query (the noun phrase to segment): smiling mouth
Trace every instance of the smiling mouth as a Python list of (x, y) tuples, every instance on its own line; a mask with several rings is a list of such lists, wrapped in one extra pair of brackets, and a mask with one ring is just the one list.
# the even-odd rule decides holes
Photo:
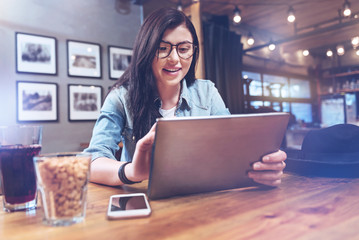
[(175, 72), (178, 72), (180, 69), (181, 68), (177, 69), (166, 69), (165, 68), (162, 70), (169, 72), (173, 72), (171, 73)]

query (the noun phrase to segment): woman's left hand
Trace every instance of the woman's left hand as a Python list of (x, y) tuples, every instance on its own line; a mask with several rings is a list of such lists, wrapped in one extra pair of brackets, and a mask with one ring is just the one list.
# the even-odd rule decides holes
[(279, 151), (263, 156), (262, 161), (255, 162), (252, 166), (252, 170), (248, 172), (248, 176), (254, 180), (255, 182), (270, 186), (277, 186), (281, 183), (281, 179), (283, 174), (283, 170), (286, 165), (284, 162), (287, 157), (286, 153), (280, 150)]

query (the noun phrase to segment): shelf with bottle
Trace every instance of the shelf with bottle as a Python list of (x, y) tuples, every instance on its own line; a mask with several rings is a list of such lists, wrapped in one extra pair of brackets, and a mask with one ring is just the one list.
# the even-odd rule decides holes
[(331, 79), (333, 81), (322, 81), (320, 85), (319, 94), (322, 95), (326, 95), (342, 93), (351, 92), (359, 92), (359, 75), (341, 75), (337, 74), (336, 76), (338, 76)]
[(354, 66), (345, 66), (323, 70), (321, 74), (321, 78), (318, 91), (319, 95), (326, 95), (341, 94), (349, 92), (359, 92), (359, 64)]
[(359, 91), (359, 78), (357, 79), (345, 80), (342, 84), (339, 82), (337, 82), (336, 92), (355, 92)]
[(328, 79), (336, 78), (349, 77), (353, 77), (358, 76), (359, 78), (359, 70), (354, 70), (356, 71), (352, 71), (337, 73), (323, 76), (323, 78)]

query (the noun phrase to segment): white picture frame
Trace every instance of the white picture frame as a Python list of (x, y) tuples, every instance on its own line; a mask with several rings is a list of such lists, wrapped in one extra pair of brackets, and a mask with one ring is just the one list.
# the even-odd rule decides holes
[(102, 104), (102, 87), (94, 85), (82, 85), (68, 84), (68, 121), (93, 121), (97, 120), (98, 116), (100, 115), (100, 111)]
[(58, 87), (56, 83), (35, 82), (25, 81), (17, 81), (17, 121), (20, 122), (49, 122), (58, 121)]
[(116, 80), (121, 77), (124, 72), (129, 65), (131, 61), (132, 57), (132, 49), (115, 46), (108, 46), (108, 52), (109, 74), (109, 78), (113, 80)]
[(68, 70), (68, 76), (73, 77), (99, 78), (103, 77), (102, 76), (101, 57), (101, 45), (94, 43), (77, 41), (73, 40), (67, 40), (67, 48)]
[(57, 75), (57, 42), (56, 38), (46, 36), (30, 34), (26, 33), (17, 32), (15, 33), (16, 43), (16, 72), (19, 73), (42, 74), (49, 75)]

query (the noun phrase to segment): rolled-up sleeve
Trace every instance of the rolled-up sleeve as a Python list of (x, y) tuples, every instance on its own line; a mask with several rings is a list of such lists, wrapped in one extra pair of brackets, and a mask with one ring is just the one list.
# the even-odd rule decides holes
[(122, 102), (116, 93), (116, 91), (112, 91), (107, 97), (101, 109), (101, 113), (97, 120), (93, 129), (92, 137), (88, 148), (83, 151), (87, 152), (92, 153), (92, 161), (100, 157), (106, 157), (112, 159), (116, 159), (115, 155), (119, 148), (118, 144), (122, 141), (122, 133), (125, 126), (124, 106)]

